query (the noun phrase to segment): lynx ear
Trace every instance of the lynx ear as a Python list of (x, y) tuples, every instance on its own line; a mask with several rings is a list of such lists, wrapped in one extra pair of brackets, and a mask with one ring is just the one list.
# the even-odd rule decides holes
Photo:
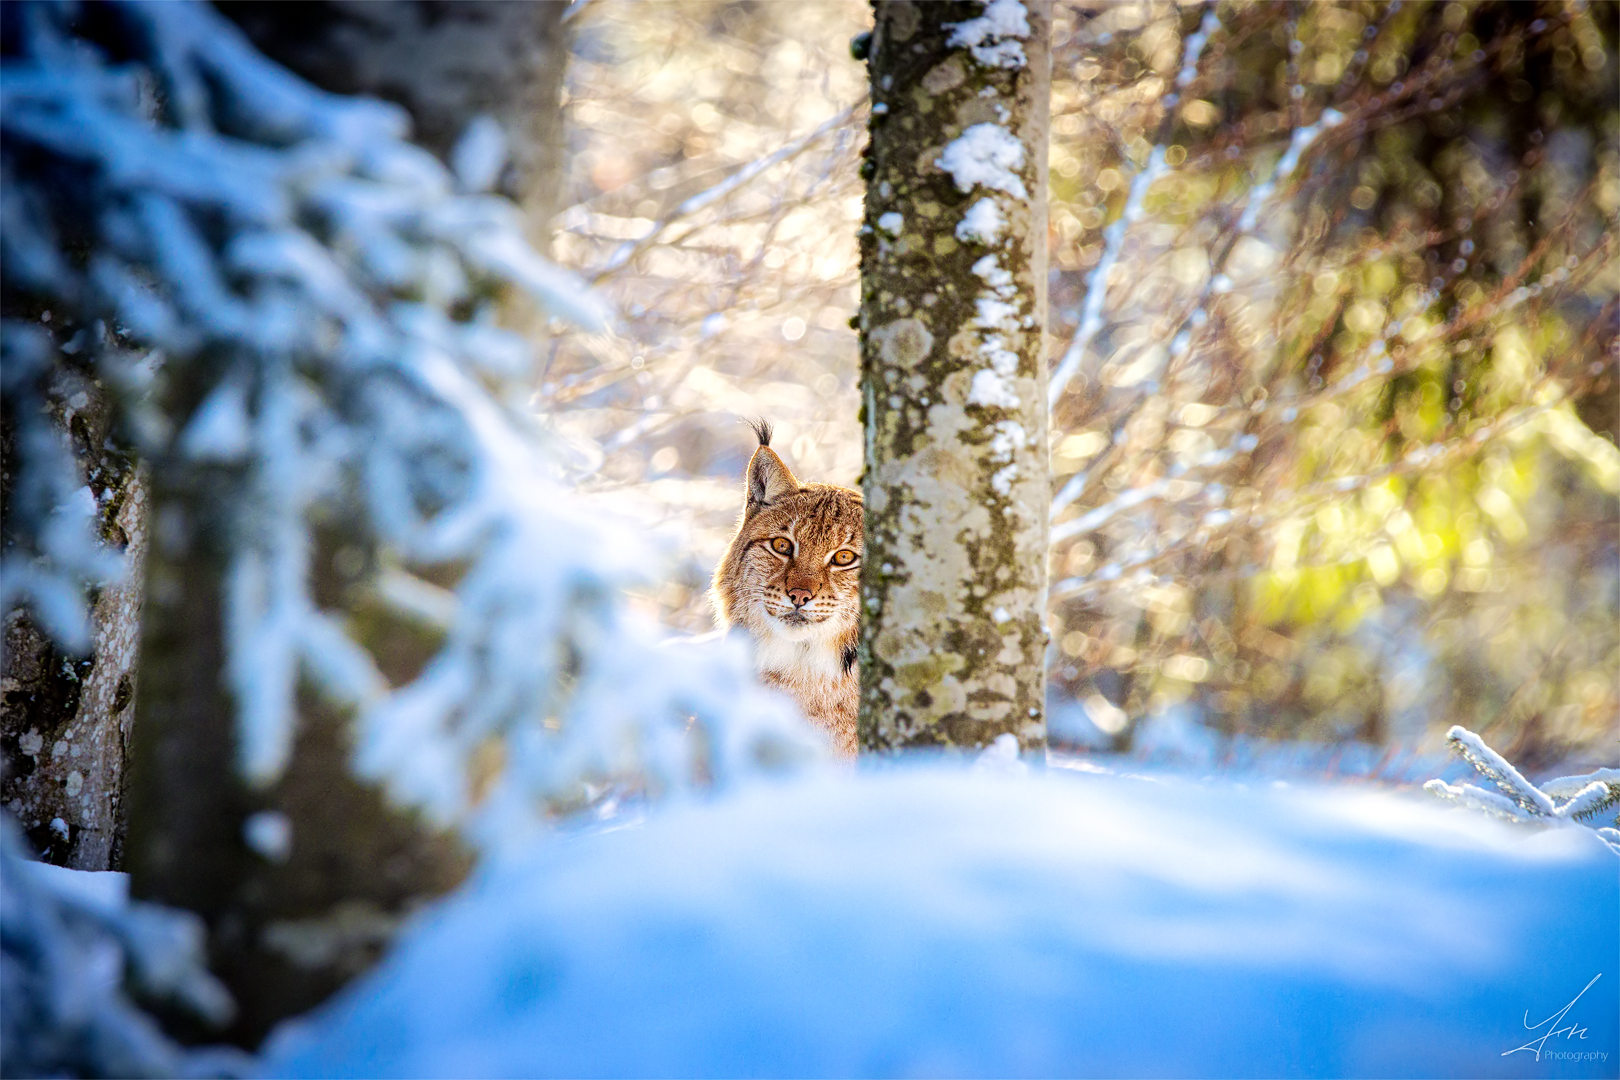
[(747, 471), (747, 500), (746, 513), (750, 515), (762, 508), (770, 505), (780, 498), (798, 491), (801, 485), (788, 467), (770, 447), (761, 444), (752, 456)]

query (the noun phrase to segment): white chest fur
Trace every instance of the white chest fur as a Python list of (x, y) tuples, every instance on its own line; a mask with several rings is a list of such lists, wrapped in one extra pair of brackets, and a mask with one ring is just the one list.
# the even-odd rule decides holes
[(767, 630), (763, 633), (754, 635), (754, 653), (756, 669), (762, 673), (771, 673), (791, 681), (838, 680), (845, 674), (842, 653), (838, 643), (838, 631), (833, 619), (812, 627), (804, 628), (792, 637)]

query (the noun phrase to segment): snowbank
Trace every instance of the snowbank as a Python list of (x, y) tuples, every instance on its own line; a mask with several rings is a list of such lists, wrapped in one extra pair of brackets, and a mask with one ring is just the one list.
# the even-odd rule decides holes
[(129, 892), (129, 877), (126, 873), (114, 871), (81, 871), (46, 863), (20, 860), (8, 866), (15, 872), (28, 876), (36, 885), (89, 909), (104, 912), (116, 912), (127, 904)]
[(248, 1074), (252, 1059), (233, 1047), (179, 1047), (164, 1034), (148, 1011), (157, 1006), (174, 1018), (187, 1014), (214, 1028), (227, 1022), (234, 1008), (227, 992), (204, 967), (204, 925), (194, 914), (128, 900), (128, 877), (122, 873), (78, 871), (28, 860), (21, 831), (9, 817), (0, 817), (0, 1077), (93, 1076), (240, 1076)]
[[(1527, 831), (1392, 795), (1319, 788), (1258, 791), (1056, 773), (1024, 779), (934, 766), (750, 788), (711, 805), (682, 807), (635, 829), (553, 842), (524, 862), (489, 869), (418, 924), (384, 965), (317, 1015), (273, 1037), (264, 1068), (272, 1076), (1099, 1075), (1615, 1075), (1620, 932), (1620, 863), (1588, 830)], [(1557, 1012), (1601, 973), (1565, 1018), (1587, 1034), (1502, 1056), (1543, 1033), (1522, 1027)], [(1552, 1058), (1553, 1053), (1607, 1053), (1607, 1061)]]

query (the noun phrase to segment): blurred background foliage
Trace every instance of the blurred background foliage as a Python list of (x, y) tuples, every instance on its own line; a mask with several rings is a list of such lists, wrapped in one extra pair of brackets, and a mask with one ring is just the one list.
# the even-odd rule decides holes
[[(1052, 192), (1058, 341), (1088, 287), (1108, 287), (1108, 320), (1056, 408), (1055, 482), (1073, 498), (1054, 527), (1117, 506), (1109, 518), (1054, 547), (1054, 684), (1089, 705), (1075, 735), (1093, 745), (1132, 748), (1150, 718), (1172, 712), (1222, 733), (1428, 746), (1453, 722), (1480, 732), (1532, 770), (1616, 755), (1620, 459), (1616, 438), (1614, 216), (1620, 196), (1614, 5), (1455, 3), (1219, 4), (1219, 26), (1177, 101), (1173, 81), (1201, 12), (1166, 4), (1065, 7), (1055, 91)], [(1106, 284), (1088, 274), (1155, 144), (1170, 167), (1147, 191)], [(1246, 230), (1243, 200), (1271, 176), (1292, 135), (1311, 124), (1322, 129)], [(1150, 485), (1156, 497), (1121, 507)]]
[[(1533, 773), (1617, 759), (1620, 563), (1615, 215), (1620, 206), (1617, 5), (1488, 2), (1219, 3), (1214, 6), (1161, 2), (1057, 3), (1051, 148), (1052, 356), (1076, 359), (1053, 412), (1054, 530), (1051, 670), (1055, 743), (1140, 754), (1205, 754), (1253, 737), (1361, 746), (1370, 763), (1437, 747), (1448, 724), (1464, 723)], [(587, 490), (667, 537), (682, 569), (642, 600), (684, 630), (710, 628), (703, 590), (734, 519), (749, 438), (736, 417), (760, 413), (776, 420), (789, 463), (808, 479), (854, 484), (860, 468), (854, 331), (865, 76), (846, 43), (871, 23), (864, 3), (597, 3), (575, 8), (568, 97), (568, 177), (554, 253), (599, 283), (628, 314), (618, 335), (557, 337), (537, 399)]]

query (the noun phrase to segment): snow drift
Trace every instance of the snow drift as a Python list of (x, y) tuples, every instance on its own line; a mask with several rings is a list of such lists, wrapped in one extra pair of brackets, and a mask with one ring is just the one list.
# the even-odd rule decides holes
[[(1526, 830), (1389, 794), (1325, 788), (1260, 790), (1055, 772), (1025, 778), (930, 765), (753, 787), (708, 805), (686, 805), (637, 828), (560, 840), (515, 863), (491, 864), (456, 898), (423, 918), (384, 965), (317, 1014), (273, 1036), (263, 1068), (273, 1076), (988, 1075), (1209, 1076), (1615, 1075), (1620, 945), (1620, 863), (1589, 829)], [(1527, 1029), (1562, 1009), (1599, 975), (1562, 1020)], [(1535, 1048), (1509, 1052), (1570, 1024)]]

